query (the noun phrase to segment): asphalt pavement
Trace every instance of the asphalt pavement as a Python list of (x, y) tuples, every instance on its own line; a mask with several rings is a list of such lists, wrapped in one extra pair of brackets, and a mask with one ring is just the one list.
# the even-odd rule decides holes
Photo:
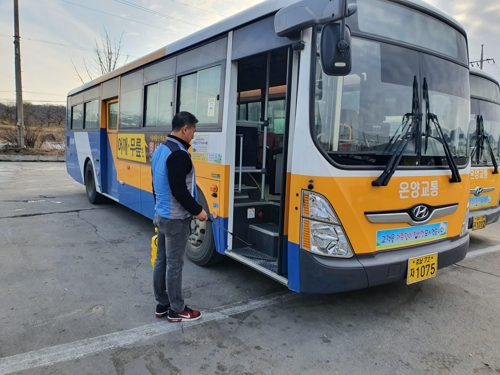
[(183, 291), (188, 305), (202, 311), (203, 317), (196, 322), (175, 324), (154, 317), (155, 302), (152, 290), (152, 273), (149, 250), (153, 227), (150, 220), (113, 202), (92, 207), (86, 199), (85, 188), (67, 176), (64, 163), (32, 163), (0, 162), (0, 374), (246, 374), (500, 374), (500, 267), (500, 222), (472, 234), (469, 256), (459, 264), (440, 271), (435, 278), (408, 286), (403, 282), (353, 292), (330, 295), (301, 295), (230, 259), (215, 267), (201, 268), (186, 260)]

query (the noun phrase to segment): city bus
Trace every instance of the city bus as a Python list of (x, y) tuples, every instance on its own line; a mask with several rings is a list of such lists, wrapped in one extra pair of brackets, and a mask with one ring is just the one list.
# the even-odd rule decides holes
[(471, 113), (469, 133), (471, 152), (471, 170), (470, 179), (471, 187), (470, 192), (468, 228), (474, 230), (482, 229), (490, 224), (498, 221), (500, 214), (500, 174), (498, 173), (500, 137), (500, 90), (498, 81), (482, 70), (471, 68), (470, 73)]
[(470, 151), (467, 141), (470, 113), (470, 99), (467, 36), (462, 26), (447, 14), (421, 0), (314, 0), (267, 0), (143, 57), (69, 92), (67, 107), (67, 171), (77, 181), (85, 185), (88, 200), (95, 204), (107, 197), (152, 219), (154, 212), (151, 171), (151, 156), (169, 133), (174, 113), (185, 110), (194, 113), (199, 121), (190, 152), (197, 173), (198, 200), (210, 214), (211, 222), (192, 221), (186, 256), (198, 266), (209, 266), (229, 257), (287, 286), (293, 292), (332, 293), (371, 287), (402, 280), (410, 284), (436, 276), (439, 270), (465, 258), (470, 240), (467, 225), (470, 183)]

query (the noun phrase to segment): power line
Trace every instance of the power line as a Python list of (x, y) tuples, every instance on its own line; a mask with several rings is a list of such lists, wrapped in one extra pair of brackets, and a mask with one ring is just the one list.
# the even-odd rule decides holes
[[(22, 37), (23, 40), (26, 40), (38, 42), (55, 45), (72, 48), (81, 50), (90, 51), (94, 51), (94, 49), (93, 48), (83, 47), (55, 42), (40, 39), (36, 39), (32, 38)], [(122, 56), (129, 56), (135, 58), (139, 58), (136, 56), (121, 54), (119, 55)], [(2, 37), (12, 37), (11, 35), (1, 34), (0, 35)]]
[(198, 28), (202, 28), (200, 26), (194, 23), (177, 18), (166, 14), (151, 10), (147, 8), (128, 2), (124, 0), (114, 0), (125, 5), (153, 14), (158, 15), (162, 17), (169, 18), (176, 21), (181, 21), (181, 22), (189, 24)]
[(88, 9), (97, 12), (105, 14), (111, 16), (123, 19), (129, 21), (138, 23), (165, 30), (175, 33), (183, 35), (184, 36), (189, 34), (181, 32), (180, 32), (162, 27), (146, 23), (132, 19), (113, 14), (99, 10), (82, 5), (68, 1), (69, 0), (60, 0), (69, 4), (70, 4)]
[[(35, 102), (52, 103), (66, 103), (66, 101), (60, 101), (42, 100), (33, 100), (25, 99), (24, 97), (23, 102)], [(16, 100), (12, 99), (1, 99), (0, 97), (0, 101), (7, 102), (12, 102)]]
[[(52, 94), (48, 93), (36, 92), (27, 91), (23, 90), (24, 93), (38, 94), (42, 95), (53, 96), (65, 96), (65, 94)], [(2, 93), (7, 93), (16, 92), (13, 90), (7, 90), (3, 91), (0, 91)]]
[[(178, 20), (180, 19), (165, 14), (160, 12), (156, 11), (150, 9), (130, 2), (131, 1), (123, 0), (114, 0), (116, 1), (123, 4), (149, 12), (155, 14), (170, 18), (173, 18)], [(188, 4), (182, 2), (177, 0), (170, 0), (170, 1), (178, 3), (185, 6), (189, 7), (220, 16), (221, 17), (226, 18), (227, 16), (222, 14), (205, 9), (201, 8)], [(187, 22), (183, 20), (182, 20), (180, 21)]]
[(496, 64), (492, 64), (494, 65), (496, 69), (500, 76), (500, 71), (497, 65)]
[[(71, 48), (83, 50), (92, 51), (92, 49), (90, 48), (83, 47), (66, 44), (55, 42), (53, 42), (45, 40), (22, 37), (23, 40), (28, 40), (33, 41), (46, 43), (51, 44), (58, 45)], [(11, 35), (1, 34), (0, 35), (2, 37), (12, 37)]]

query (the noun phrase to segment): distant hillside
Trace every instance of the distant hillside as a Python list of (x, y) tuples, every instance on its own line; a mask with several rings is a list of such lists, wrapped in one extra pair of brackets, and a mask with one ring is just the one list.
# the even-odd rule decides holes
[[(24, 138), (24, 143), (27, 148), (32, 149), (42, 149), (50, 146), (50, 143), (64, 144), (66, 109), (64, 106), (47, 104), (43, 105), (39, 105), (28, 103), (24, 103), (24, 123), (25, 127)], [(18, 137), (16, 123), (17, 112), (15, 104), (6, 104), (0, 103), (0, 143), (5, 143), (15, 146), (18, 142)], [(2, 151), (6, 152), (6, 146)]]
[[(59, 126), (64, 127), (65, 123), (66, 110), (65, 106), (45, 104), (41, 105), (34, 104), (28, 103), (24, 103), (24, 122), (26, 126), (46, 126), (50, 127)], [(0, 122), (5, 124), (16, 125), (16, 107), (14, 103), (7, 103), (9, 104), (0, 103)]]

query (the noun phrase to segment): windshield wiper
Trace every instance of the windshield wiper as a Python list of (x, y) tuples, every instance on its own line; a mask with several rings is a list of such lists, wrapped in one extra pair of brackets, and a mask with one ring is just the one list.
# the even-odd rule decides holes
[(478, 115), (476, 119), (476, 140), (475, 147), (472, 153), (471, 157), (472, 161), (477, 154), (476, 164), (480, 164), (480, 160), (482, 157), (484, 150), (484, 140), (487, 143), (494, 170), (491, 174), (498, 174), (498, 164), (495, 157), (492, 147), (489, 141), (489, 137), (485, 134), (483, 117)]
[(452, 173), (452, 177), (449, 181), (452, 183), (461, 182), (461, 178), (457, 166), (449, 148), (438, 119), (437, 115), (430, 112), (430, 102), (427, 82), (425, 77), (424, 79), (423, 88), (423, 99), (426, 105), (426, 122), (425, 145), (425, 152), (427, 151), (428, 139), (430, 132), (430, 122), (432, 121), (438, 132), (439, 137), (442, 139), (442, 143), (444, 150), (450, 169)]
[(388, 150), (394, 144), (398, 143), (392, 156), (381, 175), (376, 180), (372, 181), (372, 186), (387, 186), (390, 180), (401, 160), (404, 152), (409, 141), (415, 137), (418, 131), (422, 115), (420, 112), (420, 107), (417, 78), (414, 75), (412, 103), (412, 113), (408, 113), (403, 116), (401, 134), (396, 137), (397, 132), (390, 140), (386, 149)]
[(482, 157), (483, 152), (484, 148), (484, 140), (482, 136), (481, 123), (480, 119), (480, 115), (476, 115), (476, 128), (475, 137), (470, 140), (475, 140), (475, 146), (473, 152), (472, 150), (471, 159), (473, 162), (475, 157), (476, 157), (476, 164), (479, 164)]

